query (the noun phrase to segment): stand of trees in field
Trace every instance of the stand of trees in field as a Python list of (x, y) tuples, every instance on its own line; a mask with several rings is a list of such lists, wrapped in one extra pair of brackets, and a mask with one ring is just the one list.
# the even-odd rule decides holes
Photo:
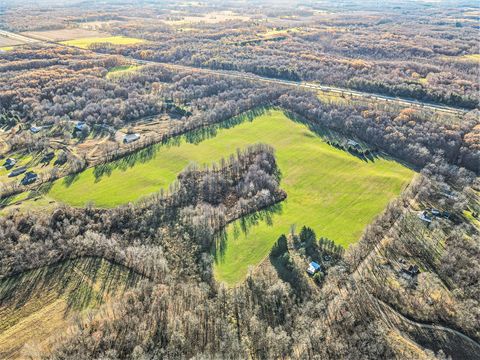
[[(107, 210), (90, 208), (78, 209), (62, 206), (49, 213), (11, 213), (0, 218), (0, 278), (23, 271), (67, 259), (86, 256), (101, 257), (127, 266), (153, 279), (162, 279), (171, 272), (189, 273), (196, 268), (195, 258), (202, 251), (208, 251), (216, 245), (216, 234), (229, 222), (249, 213), (262, 209), (285, 198), (286, 194), (278, 188), (278, 174), (272, 148), (259, 144), (240, 151), (209, 169), (199, 169), (192, 166), (183, 171), (167, 193), (163, 191), (138, 203)], [(178, 257), (176, 252), (187, 252), (184, 258)]]

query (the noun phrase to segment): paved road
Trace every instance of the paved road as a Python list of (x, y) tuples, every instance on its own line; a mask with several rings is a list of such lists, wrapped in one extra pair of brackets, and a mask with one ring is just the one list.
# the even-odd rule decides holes
[[(355, 90), (311, 83), (278, 79), (259, 76), (252, 73), (226, 70), (216, 70), (156, 61), (138, 59), (124, 56), (126, 58), (139, 64), (154, 64), (161, 65), (173, 68), (196, 72), (201, 72), (215, 75), (233, 77), (254, 81), (270, 83), (299, 88), (336, 93), (345, 96), (361, 97), (367, 99), (375, 99), (373, 100), (395, 103), (404, 106), (410, 106), (459, 115), (463, 115), (471, 110), (466, 109), (435, 104), (409, 99), (388, 96), (379, 94), (363, 92)], [(29, 36), (19, 35), (11, 32), (0, 30), (0, 35), (15, 38), (30, 39), (30, 43), (34, 42), (51, 44), (56, 46), (73, 47), (55, 42)], [(110, 54), (96, 53), (101, 56), (107, 56)]]
[(130, 57), (126, 57), (130, 60), (142, 64), (157, 64), (178, 69), (201, 72), (223, 76), (235, 77), (247, 80), (258, 81), (294, 87), (335, 93), (347, 96), (359, 97), (381, 101), (395, 103), (406, 106), (411, 106), (460, 115), (463, 115), (471, 110), (468, 109), (451, 107), (401, 98), (388, 96), (372, 93), (368, 93), (349, 89), (304, 82), (284, 80), (259, 76), (251, 73), (227, 70), (216, 70), (189, 66), (155, 61), (142, 60)]

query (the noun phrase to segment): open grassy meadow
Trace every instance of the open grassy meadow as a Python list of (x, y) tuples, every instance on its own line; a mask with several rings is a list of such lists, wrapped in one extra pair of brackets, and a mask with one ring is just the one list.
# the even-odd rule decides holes
[(77, 47), (85, 49), (89, 49), (91, 45), (97, 43), (107, 43), (113, 45), (129, 45), (142, 43), (146, 41), (142, 39), (120, 36), (111, 36), (109, 37), (90, 37), (77, 39), (73, 40), (64, 41), (60, 42), (65, 45)]
[(133, 65), (123, 65), (121, 66), (116, 66), (110, 69), (109, 70), (106, 76), (108, 80), (109, 79), (113, 79), (121, 77), (129, 74), (140, 69), (143, 66)]
[(232, 284), (243, 279), (250, 265), (256, 265), (265, 257), (280, 234), (288, 232), (291, 225), (296, 224), (298, 228), (304, 225), (312, 227), (319, 236), (327, 237), (346, 247), (357, 240), (365, 226), (381, 211), (391, 199), (399, 194), (412, 178), (414, 172), (393, 160), (381, 158), (368, 162), (329, 145), (305, 125), (291, 120), (282, 111), (272, 110), (249, 121), (244, 121), (233, 127), (215, 129), (216, 137), (211, 134), (201, 141), (198, 136), (183, 136), (166, 144), (156, 145), (114, 162), (87, 170), (79, 174), (58, 180), (52, 186), (47, 196), (52, 199), (75, 206), (83, 206), (90, 202), (100, 207), (112, 207), (139, 199), (169, 186), (175, 179), (178, 173), (191, 162), (208, 165), (250, 144), (261, 142), (272, 145), (276, 150), (276, 156), (282, 175), (281, 187), (289, 194), (287, 200), (272, 209), (235, 222), (228, 227), (226, 244), (222, 252), (218, 254), (215, 272), (218, 279)]

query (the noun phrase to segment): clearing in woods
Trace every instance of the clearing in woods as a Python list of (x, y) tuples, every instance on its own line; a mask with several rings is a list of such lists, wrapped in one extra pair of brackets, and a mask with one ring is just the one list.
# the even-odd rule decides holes
[(61, 44), (87, 49), (91, 47), (93, 44), (102, 43), (107, 43), (113, 45), (130, 45), (142, 43), (146, 41), (142, 39), (120, 36), (112, 36), (108, 37), (93, 37), (76, 39), (74, 40), (62, 41)]
[(109, 69), (107, 75), (106, 74), (107, 79), (113, 79), (118, 78), (138, 70), (143, 66), (133, 65), (123, 65), (121, 66), (116, 66)]
[(327, 144), (324, 139), (300, 122), (293, 121), (281, 110), (271, 110), (259, 116), (240, 120), (235, 123), (195, 132), (173, 139), (167, 143), (155, 145), (137, 152), (124, 158), (56, 181), (47, 194), (49, 198), (75, 206), (84, 206), (90, 202), (100, 207), (112, 207), (139, 199), (169, 186), (180, 172), (191, 162), (208, 165), (235, 152), (237, 148), (242, 148), (258, 142), (267, 143), (275, 148), (275, 155), (282, 175), (280, 187), (287, 192), (288, 198), (267, 211), (263, 211), (230, 224), (226, 230), (226, 240), (216, 255), (215, 272), (217, 279), (232, 284), (242, 280), (247, 273), (249, 266), (258, 264), (263, 260), (280, 234), (288, 232), (292, 224), (311, 226), (319, 236), (330, 238), (345, 247), (357, 240), (364, 229), (392, 198), (396, 197), (415, 175), (412, 170), (391, 159), (378, 157), (373, 161), (367, 161)]

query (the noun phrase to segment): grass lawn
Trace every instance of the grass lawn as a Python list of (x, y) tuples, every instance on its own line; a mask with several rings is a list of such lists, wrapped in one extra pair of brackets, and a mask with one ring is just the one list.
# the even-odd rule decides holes
[(98, 43), (108, 43), (114, 45), (128, 45), (142, 43), (146, 41), (142, 39), (120, 36), (112, 36), (110, 37), (96, 37), (75, 39), (75, 40), (62, 41), (61, 44), (78, 47), (80, 48), (87, 49), (93, 44)]
[(257, 142), (268, 143), (276, 149), (276, 156), (282, 175), (281, 187), (287, 192), (288, 198), (272, 212), (264, 212), (233, 223), (227, 229), (227, 239), (224, 252), (218, 255), (215, 273), (218, 279), (232, 284), (243, 279), (250, 265), (256, 265), (268, 254), (271, 247), (280, 234), (288, 232), (291, 225), (295, 223), (299, 229), (303, 224), (312, 227), (319, 236), (327, 237), (346, 247), (357, 240), (365, 226), (381, 211), (391, 199), (399, 194), (412, 178), (414, 172), (394, 161), (381, 158), (369, 163), (348, 153), (330, 146), (303, 124), (290, 120), (282, 111), (272, 110), (250, 121), (246, 121), (228, 129), (216, 129), (217, 135), (197, 143), (189, 142), (183, 137), (173, 144), (157, 145), (103, 166), (88, 169), (82, 173), (56, 181), (48, 193), (49, 198), (75, 206), (85, 206), (89, 201), (100, 207), (111, 207), (130, 202), (168, 187), (175, 179), (177, 174), (191, 162), (210, 164), (233, 153), (238, 149)]

